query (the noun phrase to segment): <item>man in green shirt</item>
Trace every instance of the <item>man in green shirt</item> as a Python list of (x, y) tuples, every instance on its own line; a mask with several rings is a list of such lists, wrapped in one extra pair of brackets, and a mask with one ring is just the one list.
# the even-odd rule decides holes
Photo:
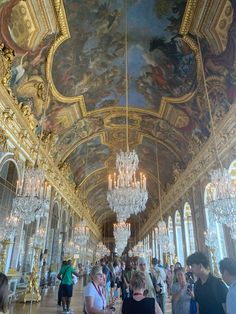
[(71, 298), (73, 294), (73, 284), (72, 275), (74, 275), (78, 277), (79, 275), (74, 269), (72, 266), (72, 261), (68, 259), (67, 264), (63, 264), (61, 268), (59, 273), (58, 278), (61, 279), (62, 291), (62, 299), (63, 309), (63, 313), (71, 313), (70, 306)]

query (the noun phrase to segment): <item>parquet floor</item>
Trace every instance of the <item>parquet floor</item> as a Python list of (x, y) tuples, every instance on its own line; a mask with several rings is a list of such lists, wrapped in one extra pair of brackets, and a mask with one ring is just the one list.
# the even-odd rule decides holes
[[(10, 307), (10, 314), (50, 314), (52, 313), (57, 314), (62, 313), (62, 308), (57, 305), (57, 287), (51, 287), (44, 291), (42, 296), (42, 300), (39, 304), (34, 303), (31, 305), (30, 303), (24, 304), (17, 302), (13, 302)], [(83, 287), (80, 281), (76, 286), (74, 290), (74, 294), (72, 300), (71, 308), (75, 311), (72, 312), (75, 314), (83, 314)], [(167, 310), (166, 314), (170, 314), (171, 312), (170, 302), (168, 300), (167, 306)], [(119, 311), (116, 311), (117, 314), (120, 314)]]

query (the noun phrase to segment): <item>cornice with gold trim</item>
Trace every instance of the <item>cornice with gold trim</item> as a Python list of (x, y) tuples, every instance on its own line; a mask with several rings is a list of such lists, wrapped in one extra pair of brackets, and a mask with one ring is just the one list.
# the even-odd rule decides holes
[[(187, 192), (199, 179), (205, 175), (206, 171), (208, 171), (214, 167), (216, 160), (214, 145), (214, 140), (212, 136), (211, 136), (202, 148), (201, 150), (192, 162), (188, 166), (186, 170), (182, 173), (175, 184), (169, 189), (167, 194), (163, 197), (162, 206), (163, 210), (163, 214), (167, 213)], [(230, 111), (226, 114), (222, 121), (218, 123), (216, 130), (216, 141), (220, 157), (224, 157), (230, 149), (236, 145), (236, 104), (233, 104)], [(139, 238), (143, 238), (147, 234), (155, 227), (157, 223), (160, 218), (160, 211), (156, 210), (149, 218), (147, 222), (142, 227), (139, 234)]]

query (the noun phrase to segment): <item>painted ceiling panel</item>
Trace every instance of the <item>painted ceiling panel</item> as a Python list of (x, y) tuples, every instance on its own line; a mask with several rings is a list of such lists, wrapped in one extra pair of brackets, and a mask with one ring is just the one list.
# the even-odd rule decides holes
[[(87, 111), (104, 108), (108, 106), (123, 106), (125, 102), (125, 87), (124, 36), (125, 32), (124, 1), (119, 0), (107, 1), (95, 1), (72, 0), (65, 3), (71, 38), (61, 45), (55, 54), (53, 66), (53, 79), (56, 87), (62, 95), (70, 97), (84, 95)], [(151, 0), (149, 1), (128, 1), (128, 59), (129, 81), (129, 100), (130, 106), (158, 111), (162, 96), (179, 97), (188, 93), (194, 89), (196, 81), (196, 65), (194, 53), (177, 33), (179, 28), (186, 1), (169, 0), (165, 12), (161, 13), (159, 1)]]

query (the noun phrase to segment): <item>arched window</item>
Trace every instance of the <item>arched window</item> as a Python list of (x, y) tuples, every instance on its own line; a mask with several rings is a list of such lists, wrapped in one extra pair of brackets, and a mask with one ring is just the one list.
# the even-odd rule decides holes
[(173, 226), (173, 222), (171, 216), (169, 216), (168, 221), (168, 235), (171, 243), (174, 243), (174, 235)]
[(192, 254), (195, 250), (195, 244), (193, 227), (192, 216), (191, 212), (191, 208), (188, 202), (186, 202), (184, 208), (184, 215), (185, 233), (186, 245), (187, 255), (188, 255)]
[(217, 240), (216, 247), (217, 245), (216, 255), (216, 259), (218, 263), (222, 258), (226, 256), (226, 248), (224, 234), (223, 225), (216, 222), (216, 220), (214, 216), (211, 211), (208, 210), (207, 205), (209, 199), (212, 199), (212, 194), (214, 194), (214, 188), (212, 184), (208, 183), (205, 188), (204, 197), (205, 210), (207, 229), (210, 231), (214, 231), (217, 235)]
[(155, 235), (155, 246), (156, 256), (159, 260), (160, 258), (159, 249), (159, 245), (157, 240), (158, 238), (158, 227), (155, 227), (154, 231)]
[(152, 256), (155, 257), (156, 257), (156, 256), (157, 252), (156, 254), (155, 243), (155, 232), (153, 229), (152, 234)]
[(72, 235), (73, 225), (73, 221), (72, 217), (70, 217), (69, 224), (69, 232), (68, 237), (69, 241), (72, 240)]
[(6, 161), (3, 165), (0, 171), (0, 211), (2, 212), (1, 219), (2, 219), (10, 214), (12, 207), (13, 198), (15, 197), (16, 189), (16, 185), (18, 178), (18, 172), (15, 163), (12, 161)]
[(177, 247), (176, 249), (177, 253), (178, 261), (180, 261), (183, 266), (184, 263), (184, 259), (183, 242), (182, 231), (181, 220), (181, 216), (179, 212), (180, 211), (176, 211), (175, 216), (175, 227), (176, 241)]

